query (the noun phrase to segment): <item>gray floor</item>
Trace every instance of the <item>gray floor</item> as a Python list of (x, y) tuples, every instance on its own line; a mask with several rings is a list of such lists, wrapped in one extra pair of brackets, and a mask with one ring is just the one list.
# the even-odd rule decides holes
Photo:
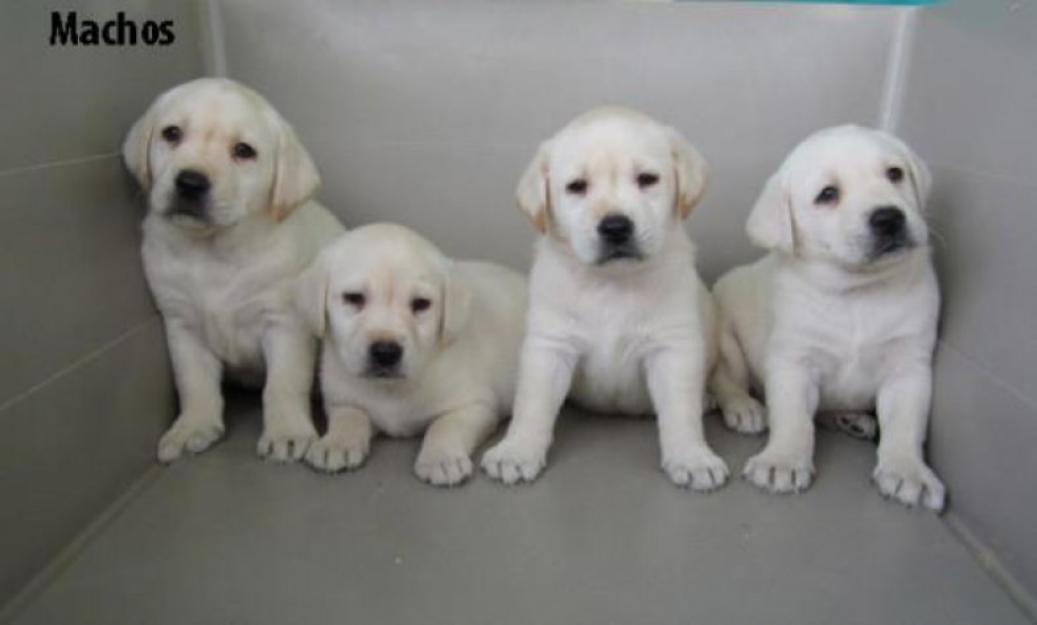
[[(548, 471), (535, 486), (506, 489), (481, 476), (462, 488), (443, 492), (419, 483), (410, 470), (417, 442), (377, 440), (369, 464), (353, 475), (323, 476), (299, 466), (279, 466), (259, 461), (252, 452), (259, 425), (254, 402), (236, 403), (230, 439), (206, 454), (163, 469), (35, 596), (13, 622), (71, 625), (81, 623), (216, 624), (311, 623), (534, 624), (676, 623), (1007, 624), (1027, 620), (934, 515), (884, 502), (868, 483), (874, 447), (840, 435), (822, 434), (818, 447), (819, 480), (810, 492), (796, 497), (768, 497), (738, 479), (717, 494), (703, 495), (677, 490), (657, 471), (654, 423), (570, 414), (563, 421)], [(711, 418), (711, 437), (722, 454), (736, 468), (762, 441), (724, 433)]]

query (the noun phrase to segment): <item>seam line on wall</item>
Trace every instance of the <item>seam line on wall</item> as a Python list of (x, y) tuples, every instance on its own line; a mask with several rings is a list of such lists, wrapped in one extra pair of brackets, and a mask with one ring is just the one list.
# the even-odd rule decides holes
[(1029, 620), (1037, 623), (1037, 599), (1007, 570), (997, 552), (980, 539), (960, 517), (952, 512), (948, 512), (943, 521), (953, 534), (977, 560), (980, 565), (995, 582), (1011, 599)]
[(982, 374), (991, 382), (1010, 394), (1026, 407), (1037, 411), (1037, 401), (1033, 398), (1029, 397), (1010, 383), (1002, 379), (986, 368), (982, 362), (969, 356), (945, 341), (941, 339), (938, 343), (941, 349), (945, 349), (955, 357), (959, 359), (970, 368), (975, 371)]
[(68, 365), (60, 369), (39, 382), (4, 402), (0, 404), (0, 414), (12, 406), (21, 402), (45, 387), (76, 370), (99, 358), (112, 349), (146, 327), (156, 322), (158, 315), (153, 314), (146, 319), (136, 324), (121, 334), (104, 343), (97, 348), (78, 358)]
[(69, 568), (86, 548), (107, 527), (160, 476), (161, 467), (153, 464), (134, 480), (80, 532), (76, 535), (23, 586), (4, 604), (0, 605), (0, 623), (10, 623), (30, 606), (60, 574)]
[(206, 75), (223, 77), (227, 76), (227, 62), (222, 13), (218, 0), (199, 0), (198, 7), (200, 18), (202, 35), (200, 45), (202, 50), (203, 68)]
[(879, 113), (878, 128), (894, 134), (899, 123), (905, 85), (913, 39), (918, 8), (910, 8), (903, 11), (898, 20), (891, 45), (886, 74), (879, 104)]
[(88, 156), (71, 158), (15, 167), (7, 170), (0, 171), (0, 178), (4, 177), (17, 175), (54, 167), (61, 167), (81, 164), (116, 157), (121, 157), (121, 152), (110, 152), (106, 153), (98, 154)]

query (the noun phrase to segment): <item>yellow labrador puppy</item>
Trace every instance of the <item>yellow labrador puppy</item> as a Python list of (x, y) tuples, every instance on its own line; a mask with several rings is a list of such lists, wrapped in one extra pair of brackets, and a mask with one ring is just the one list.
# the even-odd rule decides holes
[(316, 435), (310, 416), (309, 401), (317, 345), (292, 305), (293, 281), (341, 227), (327, 210), (310, 199), (319, 184), (318, 172), (291, 128), (261, 96), (230, 80), (205, 78), (186, 83), (161, 95), (130, 131), (122, 149), (125, 162), (147, 194), (149, 210), (144, 222), (142, 254), (145, 272), (163, 319), (180, 403), (180, 416), (159, 442), (158, 457), (163, 463), (207, 448), (223, 434), (221, 379), (225, 372), (248, 381), (265, 379), (263, 398), (264, 428), (258, 447), (259, 454), (278, 460), (299, 459)]
[(299, 303), (315, 334), (323, 338), (320, 380), (328, 421), (327, 434), (309, 448), (306, 458), (313, 467), (327, 471), (356, 468), (366, 459), (374, 429), (392, 436), (409, 436), (424, 432), (424, 440), (414, 468), (419, 477), (430, 484), (445, 486), (462, 483), (472, 472), (471, 455), (511, 407), (527, 297), (525, 277), (490, 263), (451, 261), (427, 240), (401, 225), (374, 224), (353, 230), (324, 251), (302, 279)]
[(923, 213), (931, 180), (925, 164), (903, 143), (885, 132), (849, 125), (821, 130), (796, 147), (767, 183), (748, 219), (747, 230), (752, 241), (772, 252), (754, 264), (732, 270), (718, 281), (714, 291), (720, 311), (720, 358), (711, 385), (729, 427), (754, 433), (765, 428), (764, 407), (749, 394), (752, 388), (766, 397), (770, 435), (766, 447), (747, 462), (743, 474), (756, 485), (780, 493), (808, 488), (813, 475), (814, 419), (816, 411), (877, 412), (881, 436), (873, 478), (881, 492), (902, 502), (942, 510), (945, 487), (922, 458), (931, 395), (931, 364), (940, 298), (932, 265)]
[(727, 467), (705, 442), (702, 420), (705, 381), (714, 356), (714, 323), (711, 299), (695, 272), (693, 247), (682, 225), (705, 190), (706, 161), (679, 133), (636, 111), (605, 107), (582, 114), (541, 146), (516, 189), (520, 206), (541, 234), (531, 275), (531, 300), (512, 420), (505, 438), (483, 455), (482, 465), (488, 474), (508, 484), (534, 480), (544, 466), (560, 406), (567, 396), (589, 409), (635, 414), (657, 413), (663, 468), (674, 483), (700, 490), (715, 489), (727, 479)]

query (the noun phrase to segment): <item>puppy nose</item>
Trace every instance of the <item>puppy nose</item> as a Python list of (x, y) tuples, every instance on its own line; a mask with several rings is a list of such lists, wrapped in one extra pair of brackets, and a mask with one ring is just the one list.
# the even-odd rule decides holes
[(633, 233), (634, 229), (634, 224), (628, 217), (621, 215), (609, 215), (602, 219), (599, 223), (597, 228), (599, 235), (609, 243), (614, 244), (622, 244), (629, 240)]
[(389, 367), (397, 365), (403, 356), (403, 349), (401, 345), (394, 341), (376, 341), (369, 346), (369, 356), (372, 362), (382, 367)]
[(882, 237), (890, 237), (898, 235), (903, 232), (906, 220), (904, 212), (900, 209), (894, 206), (882, 206), (873, 210), (868, 220), (869, 226), (873, 233)]
[(209, 178), (204, 174), (194, 170), (186, 169), (179, 172), (175, 180), (176, 189), (180, 196), (190, 199), (198, 199), (207, 193), (211, 185)]

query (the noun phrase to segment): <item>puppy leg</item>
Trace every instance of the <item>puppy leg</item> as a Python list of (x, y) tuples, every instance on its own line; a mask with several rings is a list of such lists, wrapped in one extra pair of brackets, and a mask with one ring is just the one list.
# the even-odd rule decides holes
[(878, 462), (872, 477), (882, 494), (908, 505), (922, 503), (928, 508), (938, 512), (943, 510), (945, 499), (945, 486), (924, 461), (922, 448), (924, 443), (931, 399), (931, 372), (928, 364), (919, 364), (908, 371), (900, 370), (880, 387), (877, 400), (877, 409), (881, 436), (877, 453)]
[(224, 435), (224, 425), (222, 417), (223, 403), (221, 388), (222, 365), (216, 356), (212, 354), (195, 334), (176, 320), (167, 320), (165, 324), (173, 371), (180, 402), (180, 414), (172, 426), (160, 439), (157, 455), (160, 462), (167, 463), (179, 458), (184, 452), (199, 453), (207, 448)]
[(711, 449), (705, 439), (703, 428), (703, 392), (705, 383), (704, 358), (699, 350), (689, 347), (685, 349), (669, 347), (662, 349), (646, 361), (646, 375), (649, 392), (657, 415), (662, 458), (661, 467), (675, 484), (702, 491), (712, 490), (722, 485), (728, 477), (728, 467)]
[(318, 436), (312, 423), (310, 407), (310, 399), (317, 348), (315, 340), (297, 328), (273, 326), (263, 335), (263, 348), (267, 369), (267, 375), (263, 393), (264, 428), (256, 449), (260, 456), (282, 462), (301, 459), (309, 446)]
[(505, 437), (483, 455), (481, 465), (488, 475), (507, 484), (513, 484), (522, 480), (533, 481), (545, 465), (546, 455), (553, 438), (553, 428), (562, 404), (569, 390), (578, 354), (562, 349), (555, 343), (530, 335), (524, 342), (512, 419)]
[(814, 471), (813, 463), (814, 439), (815, 435), (813, 418), (819, 402), (819, 387), (811, 372), (803, 366), (787, 361), (776, 362), (772, 360), (768, 365), (766, 385), (766, 395), (768, 399), (770, 434), (767, 444), (761, 452), (748, 460), (743, 471), (744, 476), (759, 487), (775, 492), (798, 492), (809, 487)]
[(765, 428), (765, 410), (762, 404), (749, 394), (750, 376), (749, 369), (736, 338), (728, 328), (721, 332), (719, 339), (719, 359), (710, 380), (710, 389), (720, 407), (725, 424), (731, 429), (742, 433), (753, 434), (761, 433)]
[(469, 477), (472, 472), (471, 455), (479, 444), (491, 434), (498, 420), (498, 416), (492, 406), (481, 404), (472, 404), (452, 411), (436, 419), (427, 430), (414, 469), (419, 478), (431, 484), (439, 486), (451, 486), (459, 484)]
[(306, 453), (306, 461), (315, 468), (327, 472), (336, 472), (344, 469), (351, 470), (359, 467), (368, 456), (373, 432), (372, 424), (367, 414), (359, 409), (347, 406), (326, 406), (328, 429), (324, 436), (310, 445)]

